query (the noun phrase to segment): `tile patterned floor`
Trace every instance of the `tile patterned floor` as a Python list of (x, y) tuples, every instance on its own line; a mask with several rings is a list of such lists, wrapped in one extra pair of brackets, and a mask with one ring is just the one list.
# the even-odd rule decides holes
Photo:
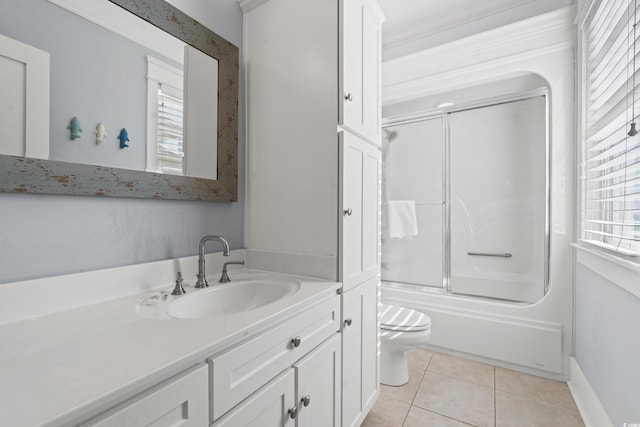
[(452, 356), (420, 349), (414, 349), (408, 352), (408, 358), (410, 379), (408, 383), (400, 387), (381, 386), (381, 395), (361, 427), (580, 427), (584, 425), (567, 386), (563, 383)]

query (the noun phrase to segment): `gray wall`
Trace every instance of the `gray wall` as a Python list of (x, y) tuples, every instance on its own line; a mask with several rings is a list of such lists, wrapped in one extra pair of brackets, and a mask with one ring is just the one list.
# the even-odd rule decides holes
[(601, 401), (615, 426), (621, 426), (625, 423), (640, 423), (639, 391), (640, 383), (640, 299), (594, 272), (579, 264), (576, 269), (576, 287), (575, 358)]
[[(233, 249), (241, 248), (243, 243), (245, 130), (243, 69), (241, 60), (240, 82), (238, 175), (239, 181), (238, 203), (169, 201), (70, 196), (56, 196), (0, 193), (0, 283), (133, 264), (196, 254), (199, 238), (205, 234), (220, 234), (228, 238)], [(174, 4), (240, 48), (240, 55), (242, 59), (243, 24), (242, 13), (236, 0), (217, 0), (213, 2), (206, 0), (172, 0)], [(214, 243), (207, 252), (220, 251)], [(21, 1), (12, 1), (7, 4), (26, 4)], [(189, 10), (181, 3), (188, 3)], [(92, 130), (85, 129), (85, 136)], [(52, 110), (56, 108), (52, 100)]]

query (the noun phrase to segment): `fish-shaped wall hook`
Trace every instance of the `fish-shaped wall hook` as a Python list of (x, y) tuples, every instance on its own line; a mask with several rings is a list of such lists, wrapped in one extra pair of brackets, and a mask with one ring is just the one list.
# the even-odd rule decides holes
[(106, 131), (105, 127), (103, 123), (99, 123), (96, 127), (95, 133), (96, 135), (96, 144), (101, 144), (106, 136)]
[(117, 138), (120, 140), (120, 148), (122, 149), (128, 147), (127, 142), (131, 141), (129, 139), (127, 130), (124, 128), (122, 128)]
[(80, 123), (77, 117), (74, 116), (67, 127), (68, 130), (70, 130), (70, 139), (73, 140), (77, 139), (81, 137), (79, 133), (83, 132), (80, 126)]

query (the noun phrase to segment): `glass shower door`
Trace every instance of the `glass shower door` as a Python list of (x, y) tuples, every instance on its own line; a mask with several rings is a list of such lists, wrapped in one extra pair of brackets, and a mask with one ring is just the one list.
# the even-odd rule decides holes
[(457, 293), (531, 302), (537, 301), (544, 295), (546, 275), (547, 193), (547, 152), (546, 97), (538, 97), (468, 110), (450, 114), (450, 210), (451, 267), (450, 290)]
[[(443, 288), (443, 271), (444, 235), (443, 231), (444, 207), (443, 173), (444, 127), (444, 117), (412, 122), (386, 127), (383, 132), (382, 233), (382, 280), (391, 282), (429, 286)], [(395, 233), (390, 235), (389, 220), (393, 220), (394, 213), (390, 211), (406, 201), (415, 206), (415, 218), (417, 222), (417, 234), (402, 236)]]

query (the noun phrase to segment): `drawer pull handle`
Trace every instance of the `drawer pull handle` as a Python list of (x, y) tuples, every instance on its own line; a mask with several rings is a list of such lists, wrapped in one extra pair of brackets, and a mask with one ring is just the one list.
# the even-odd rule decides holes
[(351, 93), (347, 93), (346, 95), (345, 93), (345, 100), (349, 101), (349, 102), (353, 101), (353, 97)]
[(295, 406), (288, 410), (288, 414), (291, 419), (295, 419), (297, 416), (298, 412), (298, 408)]
[(305, 407), (309, 406), (311, 398), (310, 399), (310, 395), (305, 395), (301, 400), (302, 403), (304, 407)]
[(351, 326), (352, 324), (352, 318), (347, 318), (344, 322), (346, 326)]
[(344, 214), (348, 216), (351, 216), (353, 212), (351, 208), (349, 208), (344, 210)]
[(296, 337), (291, 339), (291, 345), (295, 348), (299, 347), (301, 343), (301, 338), (300, 336), (296, 336)]

